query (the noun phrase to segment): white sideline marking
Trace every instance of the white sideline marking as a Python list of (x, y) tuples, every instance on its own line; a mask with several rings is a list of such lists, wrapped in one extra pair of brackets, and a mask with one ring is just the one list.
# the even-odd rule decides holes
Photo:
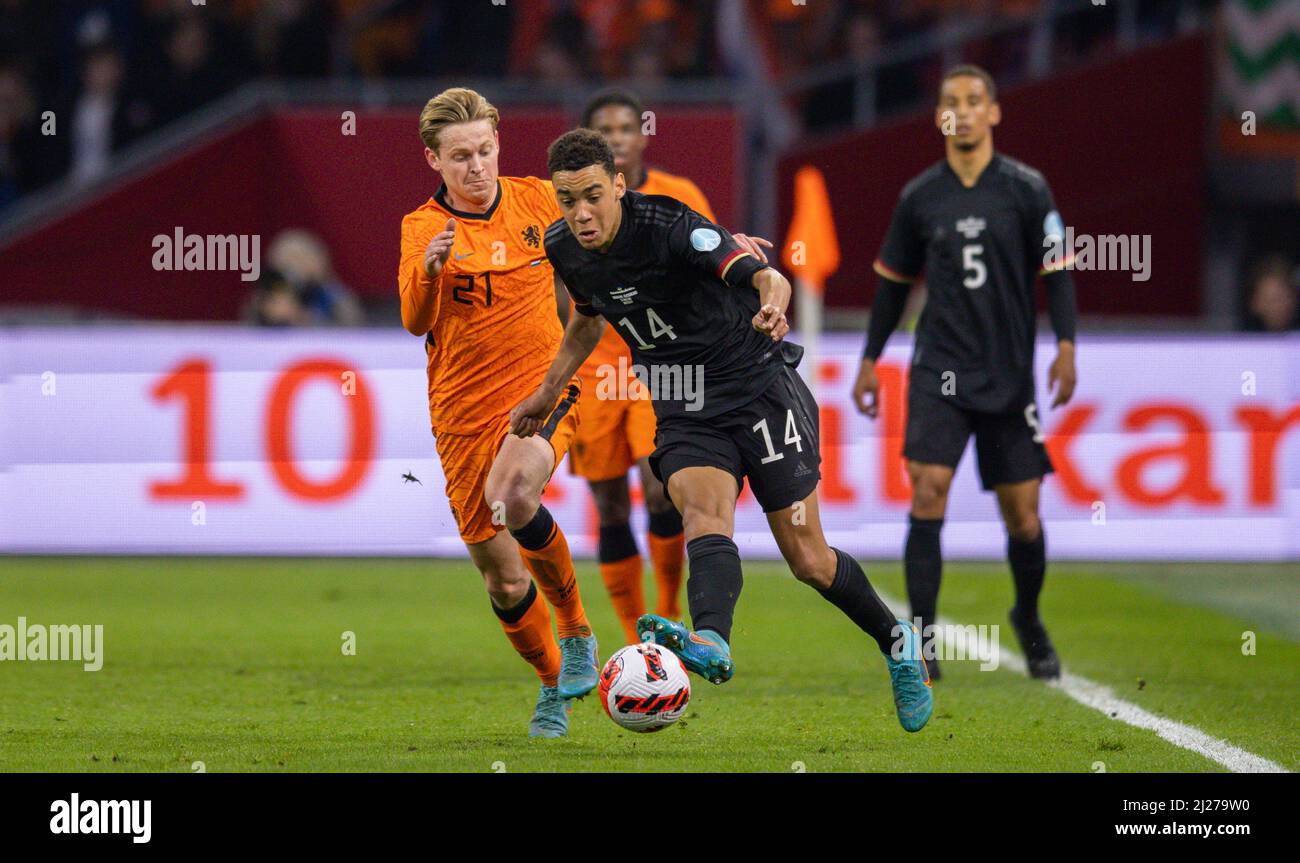
[[(1175, 745), (1199, 754), (1237, 773), (1290, 773), (1283, 766), (1212, 736), (1193, 726), (1157, 715), (1119, 697), (1108, 687), (1086, 678), (1063, 671), (1059, 681), (1046, 683), (1049, 687), (1062, 692), (1078, 703), (1103, 713), (1110, 718), (1138, 728), (1154, 731), (1159, 737)], [(1025, 659), (1000, 645), (998, 653), (1000, 667), (1021, 674), (1028, 673)], [(906, 603), (898, 603), (881, 592), (881, 596), (891, 607), (907, 607)], [(937, 622), (942, 625), (961, 626), (947, 618), (939, 617)], [(945, 630), (942, 636), (945, 644), (950, 640)]]

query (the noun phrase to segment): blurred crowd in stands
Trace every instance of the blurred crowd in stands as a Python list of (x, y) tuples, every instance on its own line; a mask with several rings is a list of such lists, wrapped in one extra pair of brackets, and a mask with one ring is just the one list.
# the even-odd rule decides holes
[[(1055, 70), (1116, 51), (1118, 3), (1096, 5), (1085, 0), (492, 0), (52, 0), (0, 0), (0, 220), (9, 204), (62, 178), (88, 183), (106, 173), (115, 152), (255, 79), (517, 79), (557, 91), (567, 86), (588, 91), (604, 81), (629, 80), (647, 97), (663, 82), (710, 78), (761, 80), (780, 93), (794, 133), (824, 131), (919, 106), (934, 92), (944, 67), (958, 58), (944, 52), (945, 34), (964, 34), (960, 59), (984, 64), (1004, 83), (1034, 74), (1046, 51)], [(313, 237), (291, 233), (270, 257), (268, 271), (249, 303), (246, 319), (262, 324), (347, 323), (358, 320), (358, 306), (329, 270), (328, 251)], [(1247, 328), (1274, 331), (1300, 326), (1294, 261), (1265, 260), (1242, 286), (1242, 322)], [(1144, 36), (1171, 36), (1212, 11), (1213, 0), (1131, 0), (1126, 26)], [(1046, 8), (1069, 15), (1068, 24), (1048, 33)]]
[(65, 175), (87, 182), (104, 173), (114, 152), (259, 75), (316, 77), (329, 74), (336, 4), (294, 0), (196, 5), (190, 0), (111, 0), (72, 3), (64, 0), (0, 0), (0, 207)]
[[(91, 181), (105, 170), (113, 153), (145, 134), (197, 109), (253, 78), (515, 77), (554, 87), (631, 78), (645, 94), (666, 80), (738, 76), (743, 65), (758, 63), (767, 79), (779, 82), (812, 70), (832, 69), (831, 78), (786, 94), (794, 116), (811, 129), (823, 129), (850, 121), (867, 85), (872, 114), (911, 106), (933, 89), (945, 60), (939, 56), (891, 65), (870, 80), (861, 73), (879, 59), (882, 46), (905, 44), (915, 36), (1033, 17), (1042, 4), (1033, 0), (512, 0), (503, 3), (438, 0), (233, 0), (196, 5), (192, 0), (0, 0), (0, 208), (60, 177)], [(975, 60), (1004, 75), (1027, 62), (1024, 28), (1009, 36), (975, 44)], [(1063, 57), (1107, 50), (1110, 13), (1103, 8), (1052, 48)], [(1138, 21), (1145, 27), (1172, 29), (1179, 14), (1200, 0), (1140, 0)]]

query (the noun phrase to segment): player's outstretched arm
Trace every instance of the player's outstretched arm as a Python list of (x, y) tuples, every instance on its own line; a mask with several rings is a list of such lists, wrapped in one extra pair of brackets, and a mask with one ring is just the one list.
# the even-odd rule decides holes
[(778, 341), (788, 334), (790, 328), (785, 314), (791, 297), (792, 291), (789, 281), (777, 271), (769, 267), (755, 272), (752, 278), (752, 286), (759, 292), (760, 302), (760, 309), (751, 322), (756, 330), (770, 336), (773, 341)]
[(535, 392), (514, 408), (510, 415), (510, 431), (520, 437), (528, 437), (542, 430), (562, 391), (601, 339), (605, 325), (604, 319), (578, 312), (570, 315), (559, 350), (544, 379)]

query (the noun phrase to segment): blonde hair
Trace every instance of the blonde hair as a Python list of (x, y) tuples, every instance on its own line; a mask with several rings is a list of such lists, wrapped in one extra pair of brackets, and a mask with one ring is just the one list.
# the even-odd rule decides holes
[(445, 90), (428, 101), (421, 112), (419, 122), (420, 135), (426, 147), (437, 153), (439, 148), (439, 137), (443, 129), (449, 125), (486, 119), (491, 121), (494, 132), (499, 124), (499, 112), (487, 99), (472, 89), (456, 87)]

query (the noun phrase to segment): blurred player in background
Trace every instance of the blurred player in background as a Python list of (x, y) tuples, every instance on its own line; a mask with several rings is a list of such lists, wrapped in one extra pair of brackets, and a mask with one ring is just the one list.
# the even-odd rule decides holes
[[(647, 611), (643, 590), (643, 563), (630, 526), (631, 502), (627, 473), (634, 467), (638, 470), (649, 523), (647, 542), (656, 582), (656, 613), (676, 620), (681, 616), (679, 597), (683, 571), (684, 543), (681, 518), (648, 465), (656, 430), (654, 412), (648, 395), (631, 373), (631, 352), (612, 326), (578, 371), (582, 392), (580, 399), (582, 422), (569, 450), (573, 471), (588, 481), (599, 518), (598, 556), (600, 572), (629, 644), (637, 642), (636, 620)], [(667, 195), (681, 201), (711, 221), (717, 221), (705, 197), (691, 180), (645, 166), (644, 155), (648, 141), (643, 129), (644, 113), (641, 101), (627, 90), (609, 89), (596, 94), (584, 109), (583, 126), (599, 131), (613, 150), (617, 172), (623, 172), (627, 187), (646, 194)], [(621, 374), (629, 383), (610, 392), (611, 375)], [(622, 391), (630, 397), (617, 398)]]
[[(538, 178), (498, 177), (498, 110), (474, 90), (453, 87), (430, 100), (419, 115), (426, 160), (444, 183), (432, 198), (403, 219), (399, 281), (404, 326), (412, 334), (425, 337), (431, 422), (452, 512), (472, 561), (482, 574), (495, 613), (512, 645), (537, 672), (542, 684), (529, 729), (531, 736), (556, 737), (567, 734), (569, 698), (582, 696), (597, 685), (596, 642), (582, 604), (566, 539), (539, 498), (578, 426), (578, 381), (570, 380), (549, 409), (543, 432), (526, 439), (509, 434), (509, 410), (540, 384), (563, 336), (555, 302), (554, 272), (542, 249), (542, 231), (559, 216), (550, 183)], [(548, 602), (555, 609), (559, 640), (553, 632)]]
[[(861, 413), (876, 417), (879, 386), (875, 365), (900, 317), (911, 285), (924, 273), (928, 297), (917, 328), (910, 374), (904, 453), (912, 486), (910, 526), (905, 548), (906, 585), (914, 617), (921, 618), (923, 634), (935, 621), (942, 566), (940, 538), (952, 477), (972, 433), (975, 437), (978, 466), (983, 488), (995, 492), (1008, 535), (1007, 552), (1015, 587), (1015, 605), (1009, 614), (1033, 678), (1059, 677), (1059, 659), (1039, 617), (1038, 602), (1046, 567), (1044, 531), (1038, 514), (1041, 478), (1052, 470), (1037, 412), (1034, 388), (1035, 280), (1043, 275), (1058, 352), (1049, 372), (1049, 389), (1055, 388), (1054, 408), (1069, 401), (1075, 388), (1075, 294), (1067, 256), (1049, 256), (1049, 249), (1059, 245), (1064, 226), (1044, 177), (1033, 169), (993, 150), (992, 129), (1001, 120), (994, 82), (985, 70), (965, 64), (949, 71), (943, 79), (934, 121), (945, 136), (946, 157), (904, 186), (875, 267), (881, 279), (853, 397)], [(938, 663), (931, 660), (931, 675), (938, 678)]]

